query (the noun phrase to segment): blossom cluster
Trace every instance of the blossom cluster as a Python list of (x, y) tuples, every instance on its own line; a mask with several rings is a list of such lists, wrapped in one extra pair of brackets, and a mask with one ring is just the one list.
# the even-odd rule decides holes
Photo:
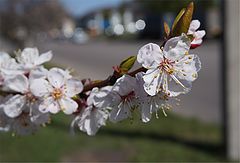
[[(192, 82), (197, 79), (201, 64), (197, 55), (189, 53), (189, 49), (198, 47), (202, 42), (202, 38), (205, 34), (205, 31), (196, 31), (200, 25), (199, 20), (193, 20), (190, 25), (188, 33), (168, 39), (163, 46), (152, 43), (147, 44), (140, 48), (137, 56), (137, 60), (146, 71), (142, 71), (134, 74), (130, 74), (126, 73), (120, 76), (114, 83), (103, 86), (97, 86), (88, 91), (84, 90), (85, 86), (94, 82), (92, 81), (84, 82), (72, 76), (69, 71), (54, 67), (48, 70), (42, 65), (46, 62), (50, 61), (52, 57), (52, 52), (47, 52), (40, 55), (36, 48), (26, 48), (22, 51), (18, 51), (14, 57), (4, 52), (0, 52), (0, 87), (1, 91), (0, 106), (0, 131), (10, 131), (17, 134), (22, 135), (34, 133), (40, 126), (44, 126), (50, 122), (51, 115), (60, 112), (74, 117), (71, 125), (72, 131), (76, 125), (81, 131), (85, 132), (89, 135), (95, 135), (101, 126), (105, 126), (107, 120), (115, 123), (129, 118), (133, 118), (133, 112), (139, 112), (141, 121), (145, 123), (150, 121), (153, 114), (158, 115), (159, 110), (165, 114), (168, 99), (173, 98), (181, 94), (186, 94), (191, 90)], [(188, 34), (193, 35), (193, 39), (188, 38)]]

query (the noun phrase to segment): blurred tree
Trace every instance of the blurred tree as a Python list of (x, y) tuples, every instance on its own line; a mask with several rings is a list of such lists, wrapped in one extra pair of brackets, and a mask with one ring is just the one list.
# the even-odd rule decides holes
[(36, 37), (38, 33), (44, 32), (48, 34), (53, 30), (57, 30), (61, 29), (63, 21), (65, 18), (69, 17), (64, 9), (57, 0), (48, 1), (46, 0), (2, 0), (1, 3), (2, 8), (0, 12), (0, 21), (1, 25), (0, 30), (1, 35), (12, 42), (18, 47), (21, 48), (24, 46), (25, 42)]

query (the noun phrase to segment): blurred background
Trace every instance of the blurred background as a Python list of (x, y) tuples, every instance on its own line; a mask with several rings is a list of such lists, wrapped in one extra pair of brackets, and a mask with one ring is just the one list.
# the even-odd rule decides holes
[[(116, 124), (109, 124), (101, 129), (95, 137), (90, 137), (83, 133), (78, 132), (74, 137), (69, 134), (69, 128), (70, 120), (63, 115), (54, 116), (52, 124), (42, 129), (35, 135), (24, 137), (12, 137), (7, 133), (0, 135), (0, 161), (108, 161), (212, 161), (228, 161), (224, 154), (224, 141), (222, 131), (221, 82), (221, 56), (222, 20), (221, 0), (195, 0), (195, 9), (193, 18), (201, 21), (201, 29), (206, 29), (206, 34), (203, 45), (192, 52), (199, 55), (202, 63), (202, 69), (199, 74), (199, 79), (194, 82), (192, 91), (188, 94), (180, 97), (176, 105), (176, 101), (166, 117), (161, 114), (159, 119), (154, 118), (150, 123), (145, 124), (140, 122), (136, 117), (133, 122), (129, 121)], [(52, 50), (54, 57), (50, 66), (55, 65), (74, 69), (74, 73), (80, 78), (104, 79), (113, 71), (112, 66), (118, 65), (123, 59), (131, 55), (136, 55), (140, 47), (149, 42), (160, 44), (163, 37), (163, 20), (171, 25), (178, 12), (190, 2), (189, 0), (71, 0), (0, 0), (0, 50), (11, 53), (15, 50), (23, 48), (27, 46), (39, 48), (40, 52)]]

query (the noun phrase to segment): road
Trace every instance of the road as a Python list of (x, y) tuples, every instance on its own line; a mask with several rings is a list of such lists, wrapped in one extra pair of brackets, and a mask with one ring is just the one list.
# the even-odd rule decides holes
[[(108, 75), (112, 73), (112, 66), (117, 65), (121, 62), (121, 60), (131, 55), (136, 55), (139, 48), (148, 42), (143, 41), (129, 42), (123, 42), (102, 40), (100, 41), (92, 41), (86, 44), (82, 45), (73, 44), (68, 42), (48, 42), (42, 43), (38, 46), (41, 52), (52, 50), (54, 57), (52, 61), (56, 64), (63, 65), (67, 68), (73, 68), (78, 76), (80, 78), (105, 79)], [(172, 111), (184, 116), (196, 118), (206, 122), (216, 123), (220, 123), (221, 119), (220, 96), (220, 69), (219, 71), (220, 63), (220, 42), (216, 41), (206, 41), (202, 46), (191, 52), (193, 54), (198, 54), (202, 63), (202, 68), (199, 74), (199, 78), (194, 82), (192, 90), (189, 94), (180, 96), (180, 105), (178, 106), (174, 105)]]

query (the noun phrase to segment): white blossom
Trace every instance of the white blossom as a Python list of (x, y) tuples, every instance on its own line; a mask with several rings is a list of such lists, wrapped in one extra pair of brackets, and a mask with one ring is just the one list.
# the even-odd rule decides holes
[(166, 101), (166, 95), (163, 93), (159, 93), (154, 96), (151, 96), (146, 93), (143, 86), (144, 84), (143, 77), (144, 73), (142, 72), (136, 74), (137, 86), (136, 92), (136, 96), (138, 100), (138, 107), (140, 111), (141, 115), (141, 120), (146, 123), (150, 121), (153, 113), (155, 113), (157, 118), (158, 118), (158, 110), (162, 110), (164, 114), (166, 114), (164, 109)]
[(193, 39), (191, 43), (191, 48), (195, 48), (201, 45), (202, 43), (202, 39), (205, 35), (206, 34), (205, 30), (198, 30), (198, 29), (200, 26), (200, 21), (198, 20), (192, 20), (190, 24), (189, 30), (188, 30), (187, 34), (189, 35), (193, 35), (194, 38)]
[(87, 99), (87, 107), (82, 109), (81, 113), (74, 119), (71, 125), (72, 129), (76, 123), (77, 124), (80, 130), (87, 133), (89, 135), (95, 135), (101, 126), (104, 126), (109, 115), (109, 111), (108, 110), (111, 103), (108, 100), (108, 96), (110, 92), (112, 87), (111, 86), (107, 86), (100, 89), (96, 88), (93, 88), (88, 98)]
[[(49, 114), (44, 114), (35, 109), (34, 108), (32, 113), (29, 113), (29, 107), (26, 105), (23, 106), (27, 108), (22, 109), (23, 111), (16, 117), (10, 117), (4, 113), (3, 107), (0, 107), (0, 131), (4, 132), (8, 132), (9, 131), (15, 134), (20, 135), (27, 135), (35, 133), (40, 126), (41, 125), (43, 125), (49, 121)], [(9, 96), (4, 99), (5, 101), (9, 100), (10, 97)], [(3, 103), (5, 103), (4, 100)]]
[(112, 102), (111, 108), (112, 106), (112, 110), (109, 117), (110, 121), (115, 122), (121, 121), (129, 117), (132, 117), (132, 113), (131, 112), (136, 108), (137, 104), (137, 102), (135, 96), (136, 80), (135, 78), (128, 75), (124, 75), (120, 78), (119, 78), (113, 86), (111, 93), (109, 96), (109, 100), (110, 98)]
[(70, 78), (69, 73), (70, 72), (57, 68), (53, 68), (49, 70), (47, 75), (47, 79), (38, 79), (34, 80), (32, 85), (31, 86), (31, 92), (37, 97), (38, 97), (42, 98), (42, 102), (40, 103), (39, 108), (40, 111), (45, 113), (46, 112), (57, 113), (61, 110), (66, 114), (71, 114), (77, 110), (78, 105), (72, 98), (83, 90), (83, 86), (81, 82), (81, 81), (74, 79)]
[(29, 107), (30, 111), (32, 110), (32, 106), (36, 104), (33, 103), (37, 103), (37, 99), (31, 92), (30, 88), (32, 83), (34, 79), (30, 78), (29, 80), (25, 75), (21, 74), (20, 74), (13, 76), (8, 76), (10, 77), (6, 78), (5, 83), (6, 87), (14, 93), (16, 94), (14, 95), (10, 95), (8, 100), (7, 100), (0, 106), (4, 108), (3, 109), (6, 115), (12, 118), (14, 118), (20, 115), (25, 108)]
[(0, 52), (0, 86), (3, 85), (5, 77), (5, 76), (9, 75), (20, 74), (23, 72), (21, 70), (20, 72), (20, 68), (19, 66), (16, 62), (16, 60), (10, 57), (9, 54), (8, 54), (4, 52)]
[(144, 67), (149, 70), (145, 73), (143, 77), (144, 82), (144, 89), (149, 95), (154, 96), (160, 92), (164, 92), (169, 96), (176, 96), (180, 94), (189, 92), (191, 88), (191, 84), (197, 77), (197, 72), (201, 69), (201, 64), (197, 56), (189, 53), (190, 45), (190, 41), (185, 34), (181, 36), (172, 38), (166, 42), (166, 43), (162, 50), (157, 44), (150, 43), (142, 47), (139, 51), (137, 57), (138, 62)]
[(25, 73), (29, 73), (30, 71), (31, 70), (36, 68), (40, 66), (44, 63), (50, 61), (52, 57), (52, 55), (51, 51), (44, 53), (40, 55), (39, 56), (39, 52), (37, 48), (26, 48), (21, 52), (17, 53), (16, 58), (21, 67), (21, 69), (25, 71)]

